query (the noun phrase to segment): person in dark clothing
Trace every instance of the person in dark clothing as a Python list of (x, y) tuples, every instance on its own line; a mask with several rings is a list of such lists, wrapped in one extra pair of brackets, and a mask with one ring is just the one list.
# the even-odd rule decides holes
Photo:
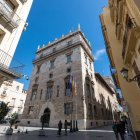
[(115, 121), (114, 120), (112, 127), (113, 130), (115, 134), (117, 140), (119, 140), (119, 138), (117, 126), (117, 122)]
[(67, 121), (66, 119), (64, 123), (65, 135), (67, 135)]
[(119, 134), (120, 134), (122, 140), (124, 140), (125, 129), (124, 128), (124, 124), (120, 121), (117, 125), (117, 129)]
[(58, 124), (58, 135), (61, 135), (62, 124), (61, 119)]

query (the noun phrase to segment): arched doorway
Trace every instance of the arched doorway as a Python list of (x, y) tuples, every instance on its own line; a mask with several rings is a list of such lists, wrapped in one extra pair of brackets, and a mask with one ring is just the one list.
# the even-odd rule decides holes
[(45, 121), (44, 124), (45, 122), (44, 126), (49, 127), (50, 117), (51, 112), (49, 108), (46, 108), (44, 111), (44, 113), (46, 117)]

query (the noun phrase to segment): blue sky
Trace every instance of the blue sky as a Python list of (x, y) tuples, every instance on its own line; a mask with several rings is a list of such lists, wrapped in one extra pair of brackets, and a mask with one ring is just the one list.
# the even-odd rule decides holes
[[(29, 23), (29, 24), (25, 33), (24, 31), (21, 37), (17, 48), (14, 57), (22, 62), (25, 66), (23, 73), (28, 75), (31, 76), (32, 70), (32, 60), (34, 59), (36, 50), (37, 50), (38, 45), (43, 46), (41, 45), (46, 44), (50, 41), (52, 42), (55, 38), (59, 38), (63, 35), (62, 34), (66, 35), (70, 30), (74, 31), (78, 28), (77, 27), (80, 23), (82, 32), (84, 33), (87, 39), (91, 42), (92, 48), (92, 52), (95, 58), (95, 71), (100, 73), (104, 76), (110, 75), (108, 58), (106, 53), (105, 50), (104, 42), (102, 34), (99, 16), (102, 12), (103, 7), (107, 6), (107, 1), (109, 0), (34, 0), (27, 22)], [(19, 80), (19, 81), (24, 83), (25, 85), (25, 89), (27, 89), (30, 82), (23, 79)]]

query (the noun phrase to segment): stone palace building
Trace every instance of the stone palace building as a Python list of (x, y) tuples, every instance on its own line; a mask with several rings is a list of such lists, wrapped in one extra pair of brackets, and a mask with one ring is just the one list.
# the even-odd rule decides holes
[[(40, 120), (41, 116), (45, 113), (47, 114), (47, 119), (46, 126), (52, 127), (56, 127), (60, 119), (64, 124), (64, 120), (77, 120), (78, 124), (78, 128), (83, 129), (88, 129), (97, 126), (109, 124), (117, 115), (118, 109), (118, 104), (115, 91), (112, 87), (114, 87), (112, 80), (108, 78), (104, 79), (100, 74), (94, 72), (94, 59), (92, 55), (92, 50), (90, 44), (78, 27), (78, 30), (74, 32), (70, 32), (68, 35), (64, 36), (64, 35), (59, 39), (57, 39), (53, 42), (48, 44), (48, 45), (38, 49), (36, 53), (36, 57), (33, 61), (33, 69), (29, 87), (24, 110), (21, 123), (25, 125), (36, 126), (41, 126)], [(76, 96), (73, 96), (70, 87), (70, 80), (72, 76), (76, 84)]]

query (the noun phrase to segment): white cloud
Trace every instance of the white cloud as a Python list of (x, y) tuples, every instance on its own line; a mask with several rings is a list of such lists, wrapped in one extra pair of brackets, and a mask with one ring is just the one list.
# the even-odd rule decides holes
[(105, 49), (101, 49), (99, 50), (94, 54), (94, 58), (95, 60), (99, 60), (103, 54), (104, 55), (106, 52), (106, 50)]

